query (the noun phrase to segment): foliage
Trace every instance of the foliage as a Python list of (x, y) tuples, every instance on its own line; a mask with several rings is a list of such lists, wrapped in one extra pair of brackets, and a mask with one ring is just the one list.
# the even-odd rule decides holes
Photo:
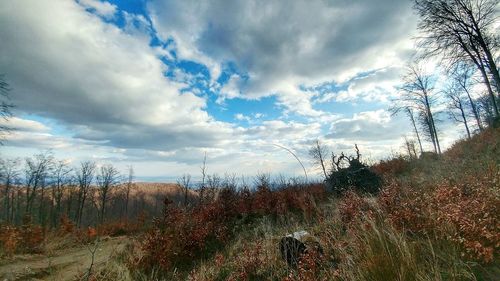
[(42, 246), (44, 241), (44, 231), (41, 226), (33, 225), (28, 217), (26, 217), (23, 225), (19, 227), (8, 225), (0, 226), (0, 257), (3, 252), (6, 256), (12, 256), (13, 254), (22, 253), (39, 253), (43, 250)]
[(291, 212), (299, 212), (305, 217), (311, 217), (315, 212), (316, 200), (326, 197), (323, 185), (312, 185), (300, 188), (296, 187), (291, 187), (273, 191), (266, 185), (258, 187), (257, 191), (251, 192), (244, 190), (237, 192), (229, 187), (221, 190), (216, 201), (204, 204), (191, 208), (181, 208), (167, 202), (163, 218), (155, 220), (153, 228), (146, 235), (143, 246), (144, 254), (139, 264), (143, 270), (150, 270), (157, 266), (167, 271), (173, 268), (188, 269), (196, 258), (209, 255), (219, 249), (233, 237), (241, 226), (247, 225), (257, 218), (264, 216), (279, 217)]

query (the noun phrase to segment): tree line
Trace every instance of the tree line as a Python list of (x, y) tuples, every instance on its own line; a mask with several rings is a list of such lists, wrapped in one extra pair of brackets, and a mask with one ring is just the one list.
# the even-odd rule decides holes
[[(99, 165), (92, 161), (84, 161), (75, 167), (63, 160), (58, 160), (49, 152), (45, 152), (23, 159), (0, 159), (0, 223), (13, 224), (17, 225), (28, 222), (38, 224), (46, 228), (56, 227), (60, 224), (60, 220), (64, 217), (74, 222), (77, 227), (102, 224), (109, 220), (115, 221), (120, 220), (125, 222), (129, 218), (135, 218), (145, 211), (153, 215), (155, 214), (152, 203), (147, 200), (144, 193), (137, 192), (131, 197), (131, 192), (135, 187), (133, 167), (129, 167), (127, 176), (122, 176), (112, 164)], [(155, 201), (163, 201), (163, 195), (152, 192), (152, 196), (156, 196)]]

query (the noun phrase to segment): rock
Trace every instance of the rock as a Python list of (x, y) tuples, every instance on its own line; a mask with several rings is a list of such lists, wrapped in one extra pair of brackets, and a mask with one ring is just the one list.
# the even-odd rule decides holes
[(316, 237), (310, 235), (307, 231), (301, 230), (287, 235), (280, 240), (279, 248), (280, 248), (281, 257), (286, 261), (289, 266), (296, 267), (298, 264), (300, 257), (305, 253), (310, 251), (314, 251), (322, 255), (323, 251), (321, 245)]

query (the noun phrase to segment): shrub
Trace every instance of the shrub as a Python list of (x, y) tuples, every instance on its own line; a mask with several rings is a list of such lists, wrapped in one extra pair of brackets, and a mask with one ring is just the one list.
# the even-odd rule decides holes
[(400, 156), (398, 157), (387, 160), (382, 160), (378, 163), (372, 167), (372, 172), (373, 171), (379, 175), (388, 177), (395, 176), (399, 176), (403, 174), (411, 172), (409, 170), (409, 161), (403, 157)]
[(243, 225), (260, 216), (278, 217), (289, 212), (300, 212), (305, 216), (314, 215), (316, 206), (314, 202), (327, 197), (323, 185), (310, 185), (301, 188), (289, 187), (277, 190), (270, 190), (268, 186), (262, 186), (254, 193), (244, 190), (238, 192), (233, 188), (223, 188), (215, 201), (202, 204), (189, 208), (182, 208), (174, 205), (170, 202), (166, 202), (163, 218), (154, 220), (152, 229), (146, 234), (142, 248), (144, 254), (138, 265), (142, 270), (148, 271), (159, 266), (165, 273), (173, 268), (187, 270), (198, 258), (210, 256), (225, 245)]
[(73, 232), (75, 228), (75, 224), (69, 219), (67, 215), (63, 215), (60, 219), (59, 232), (62, 234), (68, 234), (73, 233)]
[(17, 253), (39, 253), (43, 251), (44, 234), (43, 227), (31, 224), (29, 219), (25, 219), (24, 224), (19, 227), (8, 225), (0, 226), (0, 248), (6, 255), (10, 256)]
[(352, 190), (347, 192), (340, 201), (338, 206), (339, 210), (340, 219), (344, 226), (349, 226), (354, 223), (367, 216), (372, 217), (373, 213), (369, 204), (366, 199), (362, 197)]
[(470, 260), (488, 263), (494, 260), (494, 254), (500, 250), (500, 235), (498, 221), (500, 221), (500, 200), (495, 190), (497, 172), (486, 172), (483, 177), (471, 176), (464, 176), (464, 182), (460, 185), (448, 182), (438, 183), (434, 186), (423, 187), (419, 190), (412, 187), (403, 187), (400, 183), (393, 182), (383, 189), (378, 199), (379, 204), (389, 220), (397, 228), (415, 235), (436, 236), (453, 242), (461, 247), (463, 256)]
[(5, 226), (1, 226), (0, 229), (0, 248), (5, 255), (10, 256), (12, 256), (16, 251), (21, 241), (21, 236), (19, 231), (16, 227), (7, 225)]

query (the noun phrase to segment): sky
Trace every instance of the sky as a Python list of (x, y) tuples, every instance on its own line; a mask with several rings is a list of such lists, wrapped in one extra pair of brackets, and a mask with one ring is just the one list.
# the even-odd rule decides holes
[[(383, 159), (401, 151), (404, 136), (412, 137), (411, 125), (404, 116), (391, 116), (388, 109), (397, 94), (404, 67), (414, 55), (417, 19), (412, 10), (412, 1), (394, 0), (294, 0), (286, 1), (176, 0), (1, 0), (0, 5), (0, 71), (10, 85), (14, 116), (8, 123), (17, 130), (9, 134), (0, 150), (1, 157), (22, 158), (47, 150), (75, 165), (84, 160), (93, 160), (99, 163), (112, 163), (122, 170), (132, 164), (138, 179), (153, 181), (170, 181), (187, 172), (198, 177), (205, 153), (208, 173), (247, 175), (266, 173), (302, 176), (302, 169), (293, 156), (279, 146), (290, 148), (302, 160), (311, 175), (318, 175), (306, 153), (317, 138), (333, 152), (351, 152), (357, 143), (366, 162)], [(442, 117), (442, 145), (447, 148), (464, 133)]]

